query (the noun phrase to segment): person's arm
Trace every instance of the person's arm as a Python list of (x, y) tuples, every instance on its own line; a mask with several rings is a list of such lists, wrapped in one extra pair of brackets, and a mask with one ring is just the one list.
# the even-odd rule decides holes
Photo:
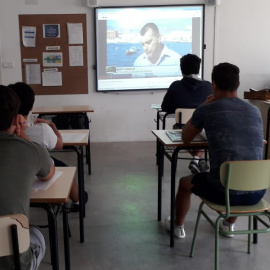
[(62, 137), (60, 133), (57, 129), (54, 123), (53, 122), (48, 120), (42, 119), (37, 118), (34, 122), (35, 124), (38, 123), (45, 123), (49, 125), (51, 127), (57, 138), (57, 140), (56, 144), (54, 148), (54, 150), (61, 150), (63, 148), (63, 144)]
[(163, 111), (169, 113), (174, 113), (175, 111), (173, 100), (173, 98), (171, 92), (171, 85), (170, 87), (166, 93), (163, 99), (163, 101), (161, 105), (162, 112)]
[[(182, 141), (185, 143), (189, 143), (194, 139), (196, 135), (200, 134), (203, 129), (203, 128), (198, 129), (192, 124), (191, 123), (191, 118), (182, 129)], [(212, 94), (208, 96), (206, 100), (203, 104), (207, 104), (211, 103), (215, 101), (214, 95)]]
[(55, 167), (51, 162), (51, 166), (50, 171), (48, 175), (44, 177), (41, 177), (37, 176), (40, 180), (45, 181), (50, 180), (53, 176), (55, 172)]
[(188, 144), (189, 143), (195, 138), (195, 136), (201, 133), (202, 129), (198, 129), (193, 125), (191, 124), (190, 119), (182, 129), (182, 140), (183, 142)]

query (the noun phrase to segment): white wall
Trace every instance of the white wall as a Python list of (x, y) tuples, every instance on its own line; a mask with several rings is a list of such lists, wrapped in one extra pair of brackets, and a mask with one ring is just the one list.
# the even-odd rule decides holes
[[(7, 84), (21, 80), (20, 53), (20, 46), (18, 23), (18, 14), (50, 14), (87, 13), (89, 84), (89, 93), (85, 95), (36, 96), (36, 106), (79, 105), (91, 104), (96, 111), (89, 115), (92, 120), (91, 125), (91, 142), (121, 141), (149, 141), (154, 140), (151, 130), (156, 128), (154, 120), (156, 112), (150, 109), (152, 103), (161, 103), (165, 91), (121, 93), (95, 93), (94, 72), (91, 68), (95, 61), (94, 48), (94, 28), (93, 9), (89, 9), (86, 5), (86, 0), (39, 0), (37, 5), (26, 5), (24, 0), (0, 0), (0, 62), (14, 62), (14, 69), (0, 69), (0, 83)], [(205, 35), (205, 42), (207, 46), (205, 53), (205, 79), (210, 80), (213, 64), (226, 61), (231, 62), (239, 66), (241, 70), (241, 85), (238, 96), (243, 97), (243, 92), (251, 87), (258, 88), (270, 87), (270, 70), (269, 61), (270, 35), (268, 35), (270, 23), (267, 14), (270, 9), (270, 0), (260, 0), (260, 5), (255, 0), (222, 0), (221, 5), (216, 8), (212, 6), (206, 6)], [(135, 2), (104, 0), (98, 0), (100, 6), (130, 5)], [(205, 0), (168, 0), (165, 4), (198, 4), (205, 3)], [(163, 5), (165, 1), (155, 0), (136, 0), (135, 5)], [(214, 31), (214, 17), (216, 13), (216, 31)], [(214, 39), (216, 45), (214, 49)]]

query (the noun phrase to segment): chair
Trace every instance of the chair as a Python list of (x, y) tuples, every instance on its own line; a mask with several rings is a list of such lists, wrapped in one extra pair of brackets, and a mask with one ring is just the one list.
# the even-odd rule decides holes
[(27, 251), (30, 245), (30, 241), (29, 228), (28, 218), (24, 215), (20, 214), (13, 214), (15, 215), (1, 216), (0, 219), (0, 233), (1, 237), (0, 252), (0, 257), (9, 256), (13, 255), (14, 259), (14, 264), (15, 270), (21, 269), (20, 260), (20, 253)]
[[(234, 234), (248, 234), (248, 247), (247, 252), (250, 253), (251, 239), (251, 234), (265, 233), (270, 231), (270, 205), (267, 201), (263, 199), (256, 205), (242, 206), (230, 206), (229, 190), (237, 190), (250, 191), (266, 189), (270, 188), (270, 160), (257, 160), (253, 161), (228, 161), (223, 163), (220, 168), (220, 177), (222, 185), (225, 187), (225, 193), (226, 205), (219, 205), (201, 198), (202, 201), (200, 205), (195, 228), (193, 238), (190, 254), (190, 258), (193, 256), (200, 217), (202, 214), (215, 230), (215, 270), (219, 270), (219, 235)], [(247, 230), (238, 230), (233, 232), (223, 231), (219, 229), (219, 225), (222, 219), (226, 219), (230, 217), (237, 217), (240, 216), (247, 216), (249, 221)], [(203, 209), (204, 204), (216, 211), (218, 216), (214, 223)], [(263, 226), (259, 229), (251, 228), (254, 220), (260, 222)], [(267, 216), (267, 221), (263, 220), (260, 216)]]
[(179, 108), (175, 110), (175, 119), (176, 123), (180, 129), (184, 126), (183, 125), (187, 123), (192, 116), (192, 115), (195, 110), (194, 108)]

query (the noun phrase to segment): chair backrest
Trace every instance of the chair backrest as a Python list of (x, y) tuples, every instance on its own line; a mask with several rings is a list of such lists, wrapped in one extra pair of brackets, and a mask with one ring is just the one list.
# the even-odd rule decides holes
[(0, 217), (0, 233), (1, 237), (0, 244), (0, 257), (14, 255), (13, 248), (12, 236), (11, 227), (15, 225), (17, 226), (17, 231), (19, 247), (19, 253), (22, 253), (28, 250), (30, 243), (29, 226), (28, 219), (25, 215), (19, 214), (13, 214), (15, 215), (1, 216)]
[(270, 187), (270, 160), (253, 160), (249, 161), (228, 161), (223, 163), (220, 168), (220, 179), (222, 184), (226, 187), (228, 182), (228, 188), (234, 190), (250, 191), (255, 190), (259, 190), (266, 189)]
[(193, 108), (179, 108), (175, 110), (175, 119), (176, 123), (181, 125), (186, 124), (191, 117), (193, 113), (196, 110)]

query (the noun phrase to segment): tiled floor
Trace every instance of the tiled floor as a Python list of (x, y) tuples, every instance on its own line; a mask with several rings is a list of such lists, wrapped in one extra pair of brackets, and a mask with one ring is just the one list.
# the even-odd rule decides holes
[[(199, 201), (194, 195), (192, 199), (192, 205), (185, 224), (187, 236), (184, 240), (176, 240), (174, 249), (169, 247), (169, 235), (164, 227), (164, 219), (169, 214), (170, 194), (170, 164), (165, 159), (165, 167), (163, 189), (162, 221), (157, 223), (157, 167), (155, 161), (155, 142), (131, 142), (129, 143), (95, 143), (91, 144), (92, 168), (92, 175), (88, 176), (85, 165), (85, 187), (89, 194), (89, 200), (86, 206), (85, 231), (85, 243), (81, 244), (79, 240), (79, 225), (78, 214), (73, 213), (69, 214), (69, 220), (72, 237), (70, 239), (71, 269), (80, 270), (149, 270), (164, 269), (168, 270), (181, 269), (203, 270), (214, 269), (214, 233), (209, 224), (203, 218), (199, 230), (198, 239), (194, 257), (190, 258), (189, 253)], [(247, 236), (237, 236), (233, 239), (227, 238), (221, 238), (220, 245), (220, 269), (255, 270), (262, 270), (269, 269), (270, 257), (270, 234), (259, 235), (259, 241), (257, 245), (252, 245), (252, 253), (247, 255)], [(39, 209), (31, 209), (31, 223), (46, 223), (46, 212)], [(64, 255), (62, 233), (62, 220), (60, 216), (58, 220), (59, 239), (60, 269), (64, 269)], [(42, 229), (48, 246), (45, 257), (39, 269), (44, 270), (51, 269), (47, 229)], [(57, 157), (65, 162), (70, 166), (76, 166), (76, 157), (74, 153), (57, 153)], [(189, 174), (188, 161), (180, 161), (178, 165), (177, 178)], [(245, 226), (247, 220), (243, 218), (237, 221), (237, 226)], [(269, 192), (266, 197), (270, 199)]]

